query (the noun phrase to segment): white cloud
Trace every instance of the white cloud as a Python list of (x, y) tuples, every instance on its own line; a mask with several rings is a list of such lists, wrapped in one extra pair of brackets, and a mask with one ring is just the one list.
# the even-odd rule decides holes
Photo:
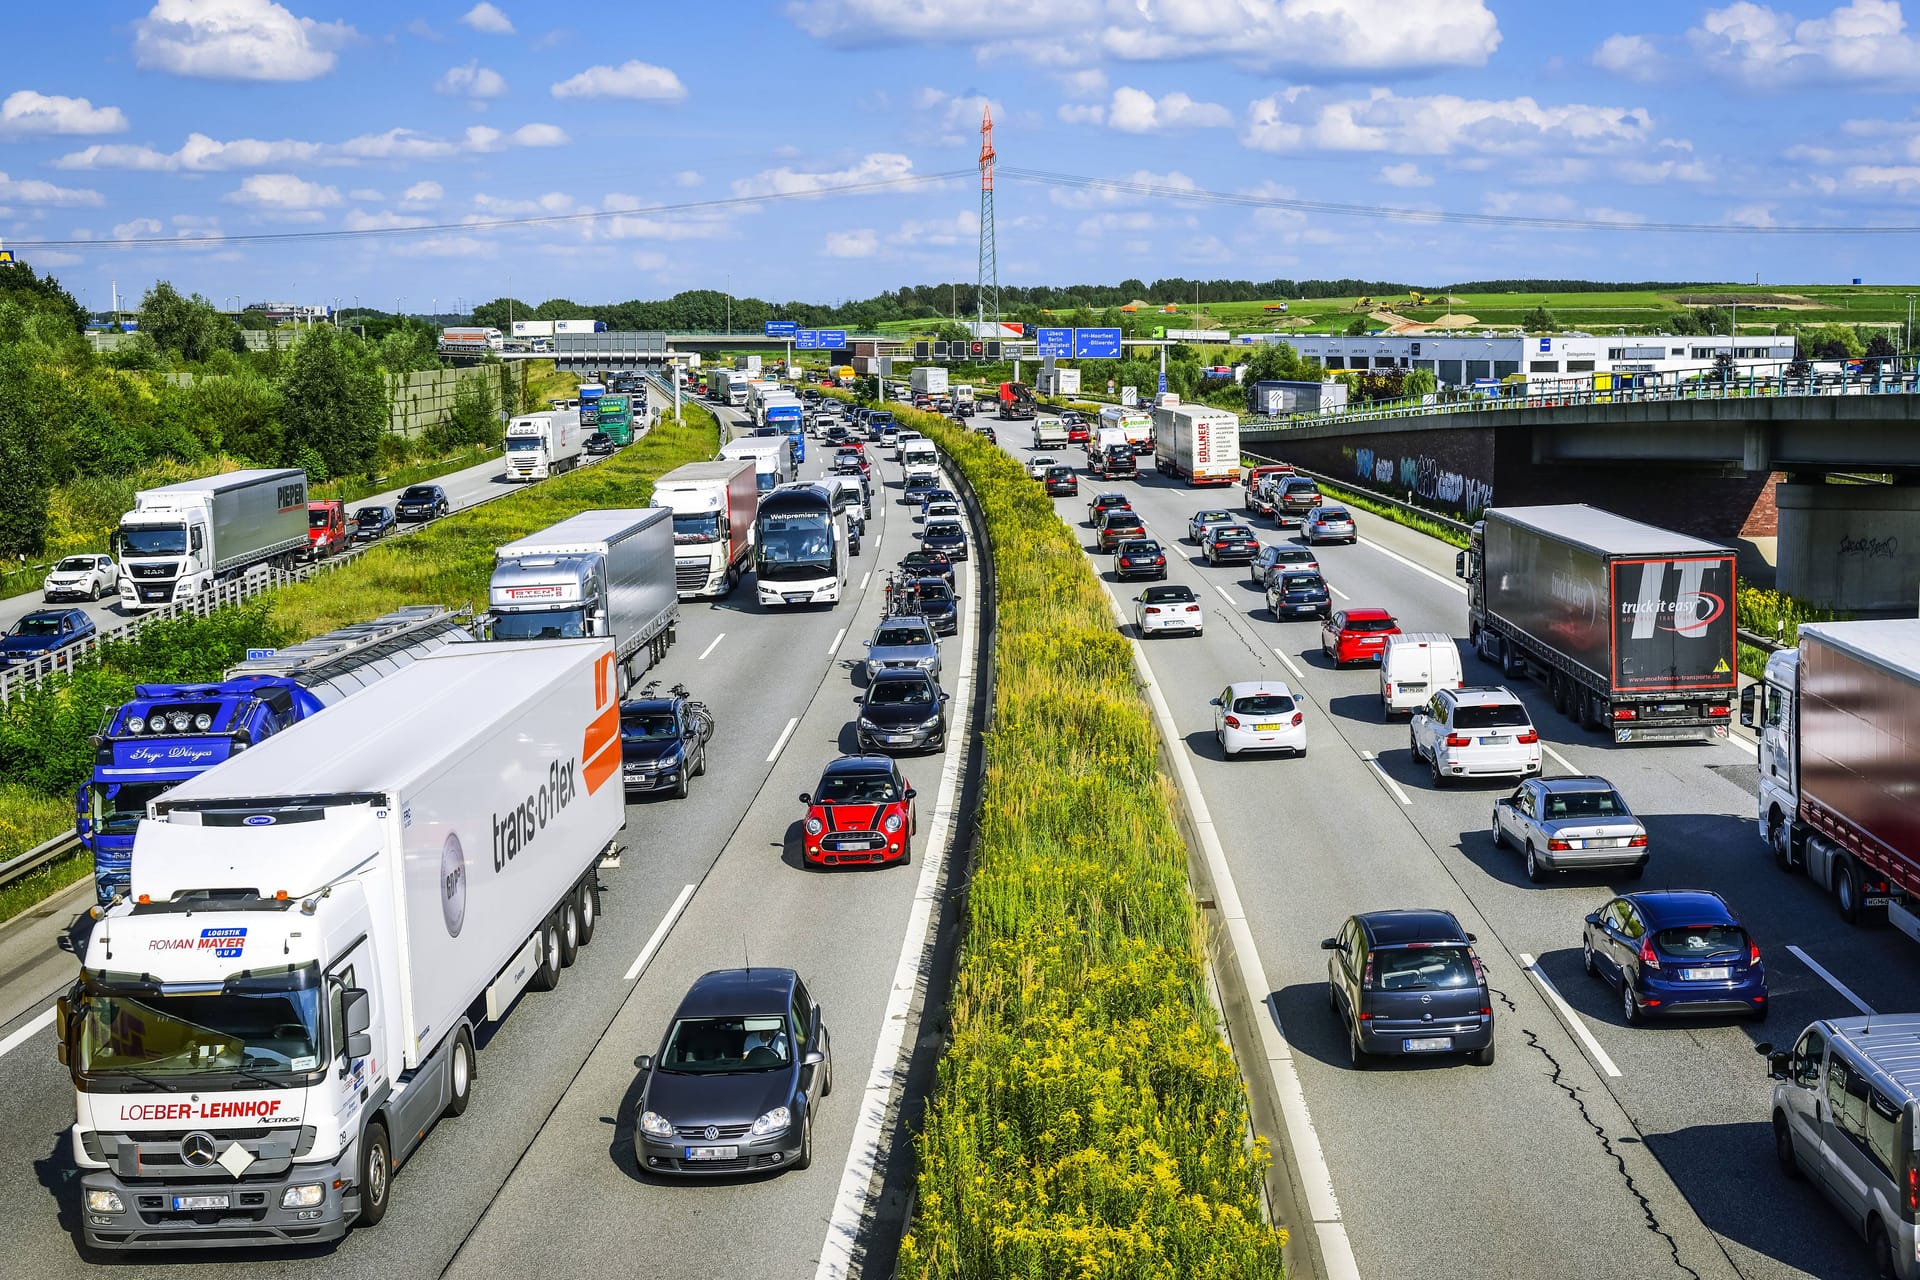
[(962, 210), (949, 219), (906, 220), (886, 238), (889, 244), (907, 248), (942, 247), (977, 244), (979, 230), (979, 217), (972, 210)]
[(490, 240), (467, 236), (433, 236), (397, 240), (388, 251), (400, 256), (433, 258), (490, 259), (498, 256), (498, 246)]
[(342, 201), (336, 188), (306, 181), (292, 174), (255, 174), (244, 179), (239, 188), (223, 197), (226, 201), (278, 211), (303, 211), (335, 206)]
[(679, 101), (687, 96), (687, 89), (672, 70), (637, 60), (629, 60), (618, 67), (596, 65), (551, 86), (551, 94), (558, 98), (613, 98), (650, 101)]
[(481, 193), (474, 196), (474, 206), (490, 217), (499, 217), (541, 214), (563, 214), (574, 210), (574, 199), (569, 193), (555, 191), (531, 200), (497, 197)]
[(1747, 0), (1738, 0), (1724, 8), (1708, 10), (1687, 37), (1706, 68), (1759, 89), (1776, 89), (1788, 83), (1843, 83), (1890, 87), (1920, 82), (1920, 43), (1908, 33), (1899, 0), (1850, 0), (1820, 17), (1805, 19)]
[(507, 135), (506, 139), (509, 145), (534, 148), (566, 146), (570, 141), (569, 135), (558, 126), (544, 123), (531, 123), (520, 127)]
[(507, 88), (504, 78), (496, 71), (480, 66), (477, 59), (465, 65), (450, 68), (434, 85), (437, 93), (474, 99), (487, 99), (503, 95)]
[(1593, 64), (1603, 70), (1637, 81), (1652, 81), (1660, 76), (1664, 61), (1659, 51), (1647, 37), (1639, 35), (1615, 34), (1605, 39), (1595, 50), (1592, 56)]
[(639, 269), (649, 271), (658, 271), (663, 269), (670, 263), (667, 255), (652, 251), (637, 251), (630, 256), (631, 264)]
[(1655, 160), (1626, 158), (1618, 161), (1612, 167), (1615, 174), (1626, 181), (1638, 185), (1648, 185), (1675, 182), (1703, 183), (1712, 181), (1713, 177), (1704, 163), (1698, 160)]
[(372, 213), (358, 209), (350, 209), (343, 220), (344, 229), (357, 231), (370, 230), (384, 230), (419, 227), (429, 224), (429, 220), (421, 217), (390, 212)]
[(399, 128), (331, 143), (286, 139), (276, 140), (242, 139), (223, 142), (195, 132), (176, 152), (163, 152), (144, 145), (96, 144), (58, 158), (53, 166), (60, 169), (210, 172), (306, 163), (350, 166), (366, 162), (449, 158), (464, 153), (492, 153), (512, 147), (550, 147), (568, 144), (568, 135), (555, 125), (535, 123), (508, 132), (484, 126), (470, 126), (459, 141)]
[(1157, 224), (1154, 215), (1145, 211), (1105, 212), (1084, 219), (1077, 225), (1076, 234), (1083, 238), (1091, 238), (1113, 231), (1139, 232), (1152, 229)]
[(1195, 181), (1179, 171), (1157, 174), (1147, 170), (1138, 170), (1118, 181), (1125, 184), (1124, 188), (1104, 185), (1081, 188), (1052, 188), (1048, 196), (1054, 204), (1066, 208), (1086, 208), (1135, 204), (1147, 198), (1173, 192), (1199, 190)]
[(231, 80), (306, 81), (327, 73), (336, 63), (335, 49), (353, 36), (353, 28), (343, 23), (320, 23), (296, 16), (274, 0), (157, 0), (149, 14), (134, 23), (136, 65), (188, 77)]
[(1906, 196), (1920, 190), (1920, 165), (1859, 165), (1850, 167), (1844, 172), (1844, 183), (1855, 191)]
[(1379, 172), (1380, 180), (1395, 187), (1408, 188), (1431, 186), (1434, 179), (1420, 170), (1417, 164), (1409, 161), (1385, 166)]
[(1062, 104), (1057, 110), (1058, 117), (1063, 123), (1100, 125), (1105, 121), (1105, 107), (1099, 104)]
[(1731, 224), (1759, 228), (1766, 228), (1776, 225), (1772, 207), (1764, 204), (1753, 204), (1729, 209), (1724, 220)]
[(1328, 101), (1301, 110), (1306, 95), (1295, 89), (1253, 102), (1242, 141), (1253, 149), (1272, 151), (1307, 149), (1441, 155), (1459, 151), (1511, 156), (1546, 149), (1592, 153), (1645, 147), (1653, 124), (1646, 109), (1577, 104), (1543, 106), (1527, 96), (1508, 100), (1473, 100), (1450, 95), (1401, 97), (1382, 87), (1365, 98)]
[(1223, 105), (1196, 101), (1182, 91), (1171, 92), (1156, 100), (1152, 94), (1129, 86), (1123, 86), (1114, 90), (1107, 112), (1106, 125), (1117, 131), (1131, 133), (1148, 133), (1168, 129), (1195, 127), (1229, 127), (1233, 121), (1232, 114)]
[(895, 153), (870, 153), (852, 166), (838, 171), (806, 172), (787, 167), (765, 170), (749, 178), (735, 180), (731, 185), (735, 196), (791, 195), (816, 193), (839, 187), (900, 179), (911, 175), (912, 163), (908, 157)]
[(430, 180), (423, 180), (408, 187), (402, 196), (402, 203), (413, 206), (430, 205), (439, 202), (444, 197), (444, 190), (440, 183)]
[(1070, 96), (1093, 99), (1105, 96), (1108, 84), (1108, 78), (1105, 72), (1097, 67), (1082, 70), (1063, 72), (1060, 77), (1063, 89)]
[(879, 240), (876, 232), (871, 229), (854, 229), (829, 233), (826, 237), (823, 251), (826, 256), (838, 258), (869, 258), (879, 252)]
[(112, 233), (115, 239), (124, 240), (159, 235), (165, 228), (159, 220), (145, 217), (139, 217), (114, 226)]
[(488, 34), (507, 35), (515, 34), (515, 28), (505, 13), (492, 3), (481, 0), (458, 20), (476, 31)]
[(690, 169), (681, 171), (675, 174), (674, 179), (676, 185), (683, 187), (697, 187), (703, 184), (704, 178), (699, 172)]
[(87, 99), (42, 94), (32, 90), (21, 89), (10, 93), (0, 105), (0, 135), (10, 136), (62, 134), (77, 135), (117, 133), (126, 131), (129, 126), (124, 115), (118, 107), (96, 107)]
[(1497, 21), (1483, 0), (1240, 0), (1232, 2), (1109, 3), (1105, 0), (1005, 0), (992, 4), (926, 0), (796, 0), (788, 12), (807, 34), (845, 46), (962, 44), (1016, 55), (1039, 65), (1063, 68), (1088, 67), (1102, 60), (1153, 61), (1216, 57), (1255, 67), (1298, 66), (1322, 73), (1484, 65), (1501, 41)]
[(0, 200), (15, 201), (24, 204), (74, 207), (81, 206), (102, 206), (105, 202), (100, 193), (91, 190), (63, 188), (41, 180), (14, 180), (0, 171)]

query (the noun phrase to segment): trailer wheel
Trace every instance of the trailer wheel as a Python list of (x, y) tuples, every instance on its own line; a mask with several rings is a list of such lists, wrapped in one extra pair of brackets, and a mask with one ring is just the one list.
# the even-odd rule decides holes
[(449, 1099), (444, 1115), (459, 1116), (465, 1112), (470, 1102), (474, 1069), (474, 1052), (470, 1032), (464, 1026), (457, 1032), (448, 1063), (449, 1083)]
[(576, 889), (579, 906), (580, 932), (580, 945), (588, 945), (592, 940), (600, 911), (599, 887), (596, 881), (590, 877)]
[(1549, 677), (1549, 687), (1551, 699), (1555, 710), (1563, 714), (1570, 714), (1571, 703), (1569, 697), (1568, 682), (1565, 676), (1558, 672), (1550, 672)]
[(551, 991), (557, 987), (560, 974), (559, 952), (560, 948), (559, 930), (553, 918), (550, 917), (541, 924), (538, 934), (540, 949), (540, 958), (538, 966), (529, 983), (532, 989), (543, 992)]
[(571, 892), (558, 907), (558, 934), (560, 941), (560, 962), (562, 967), (570, 967), (577, 961), (580, 944), (580, 920), (577, 897)]
[(374, 1227), (381, 1221), (388, 1207), (392, 1166), (388, 1133), (384, 1124), (377, 1120), (370, 1123), (361, 1136), (358, 1177), (361, 1205), (357, 1226)]

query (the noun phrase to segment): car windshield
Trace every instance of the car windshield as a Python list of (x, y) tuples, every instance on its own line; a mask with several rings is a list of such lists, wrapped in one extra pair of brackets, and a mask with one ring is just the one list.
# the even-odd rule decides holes
[(1716, 924), (1659, 929), (1654, 932), (1654, 945), (1663, 956), (1681, 960), (1725, 959), (1746, 953), (1748, 946), (1747, 934), (1738, 925)]
[(1391, 618), (1349, 617), (1344, 624), (1344, 631), (1363, 633), (1390, 632), (1397, 629), (1397, 623)]
[(1372, 957), (1377, 987), (1382, 991), (1464, 988), (1477, 985), (1478, 980), (1470, 954), (1464, 946), (1441, 945), (1383, 949), (1375, 952)]
[(1200, 513), (1193, 518), (1193, 522), (1198, 525), (1214, 524), (1227, 522), (1232, 519), (1230, 513), (1223, 511), (1209, 511)]
[(1612, 790), (1589, 790), (1585, 791), (1558, 791), (1549, 793), (1545, 798), (1545, 816), (1550, 819), (1577, 818), (1622, 817), (1631, 815), (1622, 797)]
[(834, 773), (823, 778), (814, 802), (825, 805), (890, 803), (900, 799), (899, 792), (890, 773)]
[(1281, 580), (1282, 589), (1287, 592), (1315, 592), (1324, 590), (1323, 580), (1316, 574), (1284, 574)]
[(1062, 466), (1052, 466), (1047, 469), (1047, 479), (1054, 480), (1073, 478), (1073, 473), (1070, 468)]
[(1350, 521), (1351, 517), (1347, 512), (1341, 509), (1323, 507), (1317, 512), (1316, 519), (1321, 523)]
[(883, 679), (875, 682), (869, 689), (866, 700), (869, 705), (929, 705), (933, 700), (931, 688), (928, 681), (917, 679)]
[(30, 615), (17, 622), (10, 634), (19, 637), (48, 637), (61, 635), (63, 615)]
[(384, 508), (364, 508), (356, 513), (357, 522), (363, 524), (378, 524), (384, 519), (386, 512)]
[(657, 1066), (668, 1073), (712, 1074), (779, 1069), (790, 1065), (793, 1057), (784, 1018), (774, 1015), (762, 1017), (742, 1017), (738, 1016), (677, 1019), (671, 1029)]
[(80, 556), (64, 558), (55, 567), (55, 572), (89, 572), (96, 566), (93, 557)]
[(936, 579), (918, 581), (914, 586), (918, 599), (922, 602), (934, 601), (939, 602), (951, 601), (953, 597), (952, 591), (944, 581)]
[(1252, 531), (1243, 526), (1225, 525), (1216, 528), (1213, 532), (1213, 537), (1217, 540), (1225, 539), (1230, 540), (1250, 540), (1253, 536)]
[(1256, 693), (1233, 698), (1232, 709), (1235, 713), (1247, 715), (1278, 715), (1292, 712), (1295, 708), (1295, 701), (1291, 696), (1277, 693)]
[(678, 727), (676, 719), (670, 711), (654, 710), (650, 711), (623, 711), (620, 720), (622, 739), (639, 742), (650, 741), (670, 741), (678, 737)]
[(1158, 555), (1161, 549), (1156, 542), (1149, 540), (1134, 540), (1120, 544), (1120, 551), (1123, 556), (1140, 556), (1144, 557)]
[(1151, 604), (1184, 603), (1191, 602), (1196, 598), (1190, 587), (1175, 585), (1148, 587), (1142, 597), (1144, 603)]
[(938, 574), (944, 574), (951, 570), (951, 562), (944, 553), (936, 552), (917, 551), (910, 553), (902, 559), (901, 563), (904, 568), (916, 570), (929, 570)]
[(1530, 722), (1525, 707), (1517, 703), (1460, 705), (1454, 709), (1453, 727), (1462, 730), (1505, 728), (1527, 728)]
[(1144, 528), (1143, 523), (1138, 515), (1128, 510), (1117, 509), (1107, 513), (1105, 520), (1106, 527), (1111, 530), (1134, 529)]
[(437, 495), (431, 487), (415, 486), (407, 489), (402, 496), (401, 501), (430, 501), (435, 499)]
[(1315, 555), (1310, 551), (1298, 548), (1278, 548), (1275, 553), (1274, 560), (1279, 563), (1316, 563)]
[(1284, 492), (1291, 496), (1307, 496), (1317, 494), (1317, 487), (1313, 482), (1294, 480), (1287, 483)]
[[(218, 1075), (241, 1078), (240, 1072), (307, 1072), (319, 1068), (323, 1057), (322, 1000), (316, 965), (249, 971), (205, 992), (162, 995), (130, 980), (131, 991), (90, 979), (77, 1007), (79, 1069), (83, 1074), (112, 1076), (125, 1071), (149, 1078)], [(233, 955), (238, 956), (240, 929), (234, 929)], [(219, 928), (195, 936), (221, 936)]]
[(875, 643), (876, 647), (901, 647), (919, 645), (930, 643), (926, 628), (922, 625), (889, 624), (880, 628), (876, 636)]
[(332, 514), (330, 510), (322, 508), (309, 511), (309, 520), (310, 528), (326, 528), (331, 522)]

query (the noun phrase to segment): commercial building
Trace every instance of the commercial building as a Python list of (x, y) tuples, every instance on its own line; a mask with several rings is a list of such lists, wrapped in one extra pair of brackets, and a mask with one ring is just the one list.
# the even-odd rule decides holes
[(1241, 334), (1234, 337), (1236, 346), (1273, 342), (1289, 344), (1300, 356), (1318, 360), (1326, 370), (1428, 369), (1442, 386), (1470, 386), (1477, 382), (1524, 375), (1530, 383), (1568, 379), (1587, 383), (1596, 372), (1681, 377), (1713, 370), (1720, 355), (1730, 352), (1742, 371), (1771, 372), (1796, 356), (1796, 340), (1789, 336), (1600, 336), (1584, 334), (1546, 335), (1486, 332), (1482, 333), (1347, 336), (1300, 334)]

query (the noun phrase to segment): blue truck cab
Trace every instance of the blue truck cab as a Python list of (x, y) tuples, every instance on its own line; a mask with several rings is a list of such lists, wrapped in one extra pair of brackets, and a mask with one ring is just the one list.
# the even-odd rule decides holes
[(795, 403), (770, 406), (766, 411), (766, 424), (778, 428), (789, 440), (792, 462), (796, 467), (805, 461), (805, 443), (802, 405)]

